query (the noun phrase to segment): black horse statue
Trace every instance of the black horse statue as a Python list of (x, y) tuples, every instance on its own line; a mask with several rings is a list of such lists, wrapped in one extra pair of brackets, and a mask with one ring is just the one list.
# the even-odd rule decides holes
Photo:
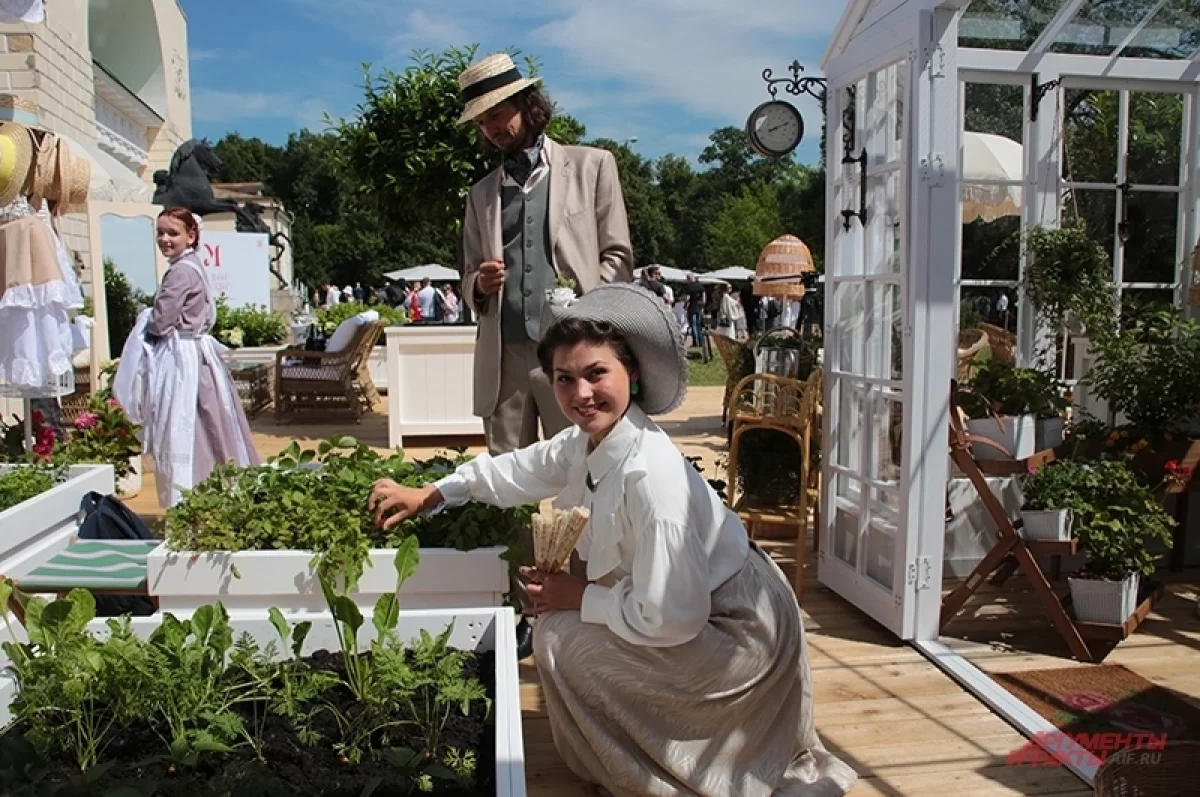
[(159, 170), (152, 176), (156, 187), (152, 203), (166, 207), (182, 207), (201, 217), (216, 213), (233, 213), (236, 218), (236, 231), (241, 232), (255, 232), (269, 234), (269, 244), (275, 252), (271, 259), (270, 271), (280, 282), (281, 287), (287, 287), (287, 283), (276, 267), (285, 248), (292, 242), (283, 233), (272, 233), (262, 218), (263, 207), (253, 202), (242, 204), (231, 198), (219, 199), (215, 197), (209, 175), (219, 173), (223, 164), (206, 140), (192, 139), (183, 143), (174, 153), (168, 170)]

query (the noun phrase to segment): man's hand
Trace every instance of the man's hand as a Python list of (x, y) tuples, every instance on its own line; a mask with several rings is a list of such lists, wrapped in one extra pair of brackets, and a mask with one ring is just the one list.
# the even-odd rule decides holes
[(519, 572), (526, 580), (526, 590), (538, 614), (553, 611), (568, 611), (581, 609), (583, 593), (588, 585), (587, 581), (567, 572), (560, 572), (551, 574), (529, 567), (522, 567)]
[(477, 291), (484, 296), (496, 294), (502, 289), (505, 279), (505, 267), (503, 262), (493, 260), (481, 263), (476, 283)]

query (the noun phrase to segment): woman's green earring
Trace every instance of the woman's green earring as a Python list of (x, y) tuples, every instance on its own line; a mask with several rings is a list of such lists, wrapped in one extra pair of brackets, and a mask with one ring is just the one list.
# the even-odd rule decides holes
[(631, 395), (634, 396), (638, 395), (640, 388), (638, 382), (634, 382), (631, 384), (630, 391)]

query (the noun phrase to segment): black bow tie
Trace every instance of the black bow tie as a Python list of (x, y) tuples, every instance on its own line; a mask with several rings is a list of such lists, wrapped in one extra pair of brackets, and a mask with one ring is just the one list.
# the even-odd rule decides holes
[(503, 165), (508, 175), (520, 185), (524, 186), (534, 170), (541, 156), (542, 146), (540, 138), (533, 146), (504, 156)]

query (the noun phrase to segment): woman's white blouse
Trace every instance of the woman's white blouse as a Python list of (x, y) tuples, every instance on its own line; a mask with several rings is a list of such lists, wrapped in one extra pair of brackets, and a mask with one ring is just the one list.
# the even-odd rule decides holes
[[(634, 404), (597, 449), (589, 454), (587, 436), (575, 427), (523, 449), (498, 456), (481, 455), (436, 483), (447, 504), (458, 505), (472, 499), (509, 508), (554, 497), (556, 508), (588, 507), (592, 517), (575, 550), (587, 564), (588, 581), (581, 608), (582, 621), (606, 625), (616, 634), (633, 644), (664, 647), (685, 643), (699, 634), (709, 620), (711, 592), (742, 569), (750, 548), (744, 527), (665, 433)], [(589, 473), (595, 490), (587, 486)]]

